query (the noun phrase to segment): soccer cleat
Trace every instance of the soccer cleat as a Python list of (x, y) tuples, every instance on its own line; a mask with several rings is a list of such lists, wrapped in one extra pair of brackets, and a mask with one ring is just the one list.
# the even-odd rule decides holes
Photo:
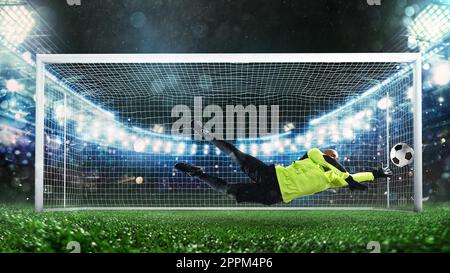
[(175, 166), (176, 169), (185, 173), (192, 177), (197, 177), (203, 174), (203, 170), (199, 167), (193, 166), (189, 164), (185, 163), (177, 163)]

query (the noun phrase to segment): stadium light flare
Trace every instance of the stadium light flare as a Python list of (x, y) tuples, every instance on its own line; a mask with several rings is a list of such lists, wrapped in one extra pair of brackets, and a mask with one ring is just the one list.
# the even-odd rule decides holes
[(182, 155), (180, 154), (184, 154), (186, 148), (186, 144), (183, 142), (182, 142), (178, 144), (177, 149), (177, 154)]
[(28, 63), (28, 64), (32, 64), (33, 60), (32, 62), (32, 54), (28, 51), (25, 52), (21, 55), (24, 61)]
[(98, 139), (100, 137), (100, 133), (96, 130), (91, 133), (93, 134), (91, 134), (93, 139)]
[(410, 17), (414, 15), (415, 14), (415, 10), (414, 7), (410, 6), (406, 7), (404, 11), (406, 16)]
[(67, 107), (63, 106), (65, 105), (60, 104), (55, 107), (55, 114), (57, 119), (62, 119), (68, 116), (68, 111)]
[(381, 99), (380, 99), (377, 104), (377, 107), (382, 110), (386, 110), (386, 109), (391, 107), (392, 106), (392, 102), (389, 98), (385, 97)]
[(305, 136), (305, 140), (306, 142), (310, 142), (312, 140), (313, 136), (311, 132), (307, 132)]
[(107, 130), (108, 138), (112, 138), (110, 139), (114, 138), (114, 137), (116, 134), (116, 127), (115, 129), (113, 125), (111, 125), (107, 127)]
[(303, 137), (300, 135), (299, 135), (295, 137), (295, 143), (297, 144), (301, 144), (303, 141)]
[(17, 46), (24, 42), (29, 33), (31, 32), (35, 24), (32, 14), (24, 5), (5, 5), (0, 7), (0, 36), (8, 42), (16, 46)]
[(122, 130), (119, 130), (117, 133), (117, 138), (122, 141), (124, 141), (126, 137), (126, 133)]
[(336, 122), (332, 122), (329, 126), (329, 130), (333, 132), (338, 130), (338, 124)]
[(293, 152), (297, 152), (297, 150), (298, 150), (296, 145), (292, 144), (290, 146), (290, 150)]
[(164, 153), (170, 153), (172, 151), (173, 143), (172, 141), (169, 141), (165, 143), (164, 148)]
[(323, 138), (319, 138), (317, 142), (318, 145), (323, 145), (324, 143), (324, 139)]
[(274, 146), (276, 150), (278, 150), (282, 148), (282, 144), (280, 140), (277, 140), (273, 142), (273, 146)]
[(283, 128), (285, 132), (291, 131), (291, 130), (295, 128), (295, 125), (291, 122), (287, 123), (286, 126), (285, 124)]
[(85, 116), (81, 114), (77, 116), (77, 121), (80, 122), (80, 123), (85, 121)]
[(153, 143), (152, 148), (153, 152), (159, 152), (161, 148), (162, 144), (162, 141), (161, 140), (157, 140)]
[(344, 121), (344, 124), (348, 127), (353, 127), (355, 125), (356, 119), (355, 117), (351, 116), (347, 117)]
[(153, 127), (152, 131), (156, 133), (163, 134), (164, 132), (164, 127), (161, 125), (157, 124), (156, 123)]
[(417, 40), (415, 36), (409, 36), (407, 42), (407, 44), (408, 48), (413, 49), (415, 49), (418, 45), (418, 44)]
[(285, 139), (284, 142), (285, 147), (286, 146), (290, 146), (291, 144), (291, 140), (289, 139)]
[(256, 144), (251, 144), (250, 147), (250, 151), (251, 155), (256, 156), (258, 153), (258, 145)]
[(24, 89), (24, 86), (18, 82), (18, 81), (14, 79), (11, 79), (6, 81), (6, 89), (11, 92), (18, 92)]
[(424, 52), (431, 47), (447, 38), (450, 34), (450, 7), (449, 3), (438, 2), (432, 3), (425, 7), (414, 19), (408, 26), (409, 37), (408, 42), (409, 46), (411, 41), (415, 40), (420, 49)]
[(409, 87), (407, 90), (407, 97), (409, 100), (413, 100), (413, 98), (414, 92), (413, 87)]
[(246, 148), (245, 144), (240, 144), (239, 146), (239, 150), (244, 153), (246, 153)]
[(343, 132), (343, 134), (342, 134), (345, 139), (349, 140), (354, 138), (354, 133), (352, 129), (350, 128), (346, 128)]
[(270, 155), (272, 151), (272, 145), (268, 142), (266, 142), (262, 144), (262, 151), (264, 155)]
[(190, 151), (191, 155), (195, 155), (197, 151), (197, 145), (196, 144), (192, 144)]
[(319, 136), (323, 136), (326, 134), (326, 130), (325, 127), (320, 127), (318, 130), (318, 131)]
[(333, 142), (335, 142), (339, 141), (340, 136), (338, 132), (337, 131), (333, 131), (331, 135), (331, 138)]
[(431, 79), (434, 84), (439, 85), (447, 85), (450, 81), (450, 63), (448, 62), (441, 62), (433, 66)]

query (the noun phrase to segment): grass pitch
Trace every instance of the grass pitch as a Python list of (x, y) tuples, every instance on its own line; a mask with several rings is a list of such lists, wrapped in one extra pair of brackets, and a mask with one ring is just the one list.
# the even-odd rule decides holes
[(31, 207), (0, 206), (0, 252), (69, 252), (66, 245), (71, 241), (79, 242), (82, 252), (370, 252), (366, 245), (371, 241), (378, 241), (381, 246), (381, 252), (450, 252), (450, 204), (426, 206), (424, 213), (377, 211), (94, 211), (34, 213)]

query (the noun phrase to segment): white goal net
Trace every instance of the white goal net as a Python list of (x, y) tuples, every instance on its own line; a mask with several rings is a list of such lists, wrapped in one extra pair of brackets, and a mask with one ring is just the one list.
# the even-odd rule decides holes
[[(128, 209), (147, 208), (151, 209), (278, 208), (368, 208), (421, 209), (421, 94), (420, 57), (416, 54), (210, 54), (106, 55), (40, 55), (37, 62), (36, 181), (36, 210), (65, 209)], [(208, 142), (195, 139), (194, 135), (176, 135), (173, 126), (192, 119), (200, 120), (205, 124), (211, 121), (223, 121), (223, 136), (242, 151), (251, 154), (269, 164), (288, 165), (313, 147), (338, 150), (341, 162), (350, 173), (368, 171), (381, 166), (390, 166), (394, 176), (368, 183), (368, 192), (354, 192), (346, 188), (331, 188), (323, 192), (297, 199), (288, 204), (276, 204), (268, 207), (252, 203), (238, 203), (228, 196), (214, 191), (204, 183), (175, 170), (174, 165), (178, 162), (186, 162), (203, 168), (205, 172), (222, 178), (230, 183), (251, 183), (235, 162)], [(406, 143), (415, 149), (414, 163), (401, 168), (394, 166), (389, 159), (389, 151), (397, 143)], [(242, 118), (229, 113), (229, 109), (244, 109)]]

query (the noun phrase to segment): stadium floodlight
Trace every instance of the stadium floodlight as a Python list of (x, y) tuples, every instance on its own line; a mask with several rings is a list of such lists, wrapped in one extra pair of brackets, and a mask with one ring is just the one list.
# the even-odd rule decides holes
[(152, 146), (153, 148), (152, 147), (153, 152), (157, 152), (156, 153), (160, 151), (163, 144), (163, 142), (162, 141), (158, 139), (158, 140), (155, 141)]
[(158, 124), (156, 124), (154, 125), (152, 130), (156, 133), (162, 134), (163, 132), (164, 134), (164, 127)]
[(164, 148), (164, 153), (171, 153), (173, 145), (173, 142), (171, 141), (169, 141), (165, 143)]
[(264, 155), (270, 155), (272, 151), (272, 145), (268, 142), (266, 142), (262, 144), (262, 150)]
[(312, 145), (310, 141), (306, 141), (303, 146), (304, 146), (305, 149), (307, 149), (311, 148)]
[(56, 106), (55, 110), (55, 114), (57, 119), (62, 119), (68, 115), (68, 110), (66, 106), (63, 105), (65, 104), (60, 104)]
[(179, 143), (177, 147), (177, 154), (181, 155), (184, 154), (186, 148), (186, 144), (182, 142), (183, 143)]
[(303, 136), (301, 135), (297, 135), (295, 138), (295, 143), (298, 144), (299, 144), (303, 143)]
[(11, 79), (6, 81), (6, 89), (11, 92), (17, 92), (23, 90), (24, 86), (18, 82), (18, 81), (14, 79)]
[(240, 144), (238, 149), (244, 153), (246, 153), (246, 148), (245, 144)]
[(442, 62), (435, 64), (432, 69), (432, 74), (431, 78), (433, 83), (437, 85), (447, 85), (450, 81), (450, 62)]
[(204, 150), (203, 151), (204, 155), (208, 155), (209, 153), (209, 145), (206, 144), (203, 146)]
[(8, 42), (16, 46), (20, 45), (26, 38), (33, 28), (35, 24), (32, 14), (24, 5), (5, 5), (0, 7), (0, 36)]
[(190, 151), (191, 155), (195, 155), (197, 152), (197, 145), (196, 144), (192, 144), (191, 146), (191, 150)]
[(384, 97), (380, 99), (377, 103), (378, 108), (382, 110), (385, 110), (391, 107), (392, 107), (392, 101), (391, 99), (387, 97)]
[(254, 156), (257, 156), (258, 152), (258, 145), (254, 143), (253, 142), (250, 146), (250, 154)]
[[(359, 209), (421, 209), (421, 180), (422, 176), (421, 139), (421, 55), (414, 53), (369, 53), (365, 54), (163, 54), (45, 55), (37, 55), (36, 111), (36, 210), (112, 209), (212, 209), (300, 209), (304, 208)], [(217, 153), (217, 148), (208, 142), (168, 134), (174, 106), (191, 106), (195, 96), (202, 96), (205, 108), (207, 104), (224, 108), (232, 102), (238, 105), (277, 106), (279, 110), (280, 129), (278, 133), (256, 137), (250, 135), (231, 140), (240, 149), (268, 163), (286, 164), (298, 159), (312, 147), (336, 149), (349, 170), (367, 170), (382, 165), (390, 166), (389, 149), (398, 142), (405, 142), (415, 149), (414, 165), (393, 169), (395, 179), (370, 184), (367, 193), (352, 193), (346, 188), (338, 188), (289, 203), (267, 207), (248, 203), (239, 203), (196, 182), (192, 178), (174, 171), (174, 165), (178, 162), (188, 161), (232, 183), (247, 183), (248, 179), (225, 153)], [(138, 188), (132, 183), (117, 183), (126, 176), (144, 177)], [(62, 100), (71, 114), (59, 109), (59, 118), (54, 112)], [(49, 137), (61, 143), (56, 145), (43, 141)], [(93, 172), (99, 177), (98, 182), (90, 180)], [(288, 133), (282, 129), (286, 123), (291, 123)], [(405, 95), (413, 89), (411, 99)], [(56, 86), (55, 80), (66, 84)]]
[(432, 46), (446, 39), (450, 34), (450, 5), (446, 3), (435, 2), (428, 5), (420, 12), (408, 26), (409, 35), (408, 42), (409, 47), (414, 47), (414, 45), (418, 45), (423, 53)]
[(343, 135), (344, 138), (347, 139), (352, 139), (354, 138), (354, 134), (352, 129), (348, 127), (346, 128), (344, 128)]
[(413, 87), (409, 87), (407, 90), (407, 97), (409, 100), (413, 100), (414, 93), (414, 89)]
[(340, 136), (338, 132), (334, 131), (332, 131), (332, 133), (331, 138), (333, 142), (337, 142), (339, 140)]
[(134, 143), (134, 150), (139, 153), (141, 153), (145, 151), (146, 145), (144, 141), (140, 139), (137, 139)]

